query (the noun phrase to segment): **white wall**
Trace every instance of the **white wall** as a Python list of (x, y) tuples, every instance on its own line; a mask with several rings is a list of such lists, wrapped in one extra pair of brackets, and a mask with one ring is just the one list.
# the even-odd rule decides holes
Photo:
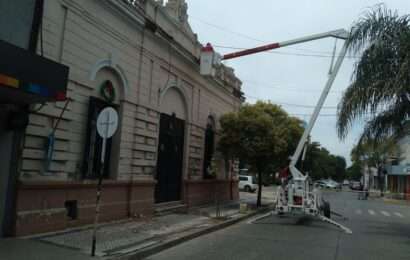
[[(161, 110), (161, 95), (171, 84), (181, 90), (187, 110), (188, 139), (185, 156), (187, 173), (200, 176), (203, 153), (204, 131), (208, 115), (213, 114), (217, 122), (222, 114), (237, 109), (241, 101), (232, 95), (233, 87), (239, 86), (226, 85), (220, 80), (208, 79), (199, 75), (199, 66), (197, 62), (199, 43), (185, 32), (176, 30), (178, 24), (170, 21), (169, 17), (160, 9), (158, 16), (162, 25), (172, 31), (179, 43), (170, 45), (164, 38), (147, 30), (143, 35), (143, 25), (138, 22), (144, 20), (139, 13), (127, 7), (122, 1), (74, 0), (46, 0), (44, 22), (44, 56), (70, 66), (70, 70), (67, 96), (73, 100), (64, 114), (56, 132), (55, 150), (49, 173), (42, 170), (45, 141), (62, 109), (64, 102), (46, 104), (43, 108), (33, 107), (34, 112), (30, 115), (30, 123), (27, 128), (23, 156), (21, 180), (26, 181), (50, 180), (54, 181), (81, 180), (81, 165), (83, 160), (84, 144), (86, 131), (89, 96), (99, 96), (99, 85), (103, 79), (97, 71), (105, 66), (110, 67), (105, 75), (116, 82), (117, 93), (123, 93), (118, 101), (122, 108), (121, 131), (117, 180), (152, 178), (156, 163), (157, 142), (159, 127), (159, 114)], [(166, 109), (172, 109), (172, 103), (167, 102)], [(176, 111), (181, 109), (180, 104), (175, 104)], [(153, 1), (148, 1), (149, 6), (155, 5)], [(180, 46), (187, 46), (183, 50)]]

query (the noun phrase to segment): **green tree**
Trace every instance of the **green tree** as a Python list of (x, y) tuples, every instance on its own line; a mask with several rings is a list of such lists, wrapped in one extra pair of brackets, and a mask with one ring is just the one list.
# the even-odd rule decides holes
[(356, 64), (351, 84), (346, 90), (338, 107), (338, 117), (337, 126), (339, 138), (345, 138), (355, 120), (365, 117), (370, 117), (365, 126), (361, 138), (380, 139), (392, 136), (397, 137), (405, 133), (404, 122), (409, 119), (410, 107), (410, 28), (409, 23), (410, 19), (409, 15), (399, 16), (396, 12), (386, 9), (384, 5), (378, 5), (362, 16), (353, 26), (348, 41), (350, 53), (361, 56)]
[(384, 165), (388, 158), (396, 154), (397, 149), (395, 140), (391, 138), (384, 138), (386, 139), (376, 141), (376, 140), (367, 139), (363, 139), (352, 149), (351, 153), (351, 157), (352, 161), (357, 162), (361, 164), (365, 164), (369, 166), (378, 168)]
[(298, 140), (303, 132), (300, 121), (291, 117), (279, 106), (269, 103), (259, 101), (255, 104), (244, 104), (237, 113), (229, 113), (221, 117), (220, 122), (221, 126), (220, 139), (218, 144), (218, 148), (226, 158), (237, 158), (249, 165), (258, 173), (258, 183), (259, 187), (258, 192), (257, 207), (261, 206), (261, 201), (262, 183), (263, 175), (271, 173), (272, 169), (276, 169), (283, 166), (283, 159), (289, 156), (289, 150), (296, 146), (294, 139)]
[(340, 181), (344, 180), (346, 177), (346, 166), (347, 166), (345, 158), (341, 156), (332, 156), (332, 160), (334, 161), (335, 169), (335, 171), (333, 175), (332, 176), (333, 179)]
[(310, 176), (314, 179), (324, 179), (331, 178), (339, 181), (343, 180), (346, 176), (346, 162), (344, 157), (333, 155), (325, 148), (321, 146), (319, 142), (313, 142), (308, 145), (304, 166), (304, 170), (308, 172)]
[(351, 180), (359, 181), (362, 175), (361, 170), (361, 164), (358, 162), (353, 162), (351, 166), (347, 168), (346, 173), (347, 178)]
[[(389, 158), (398, 154), (396, 143), (394, 138), (385, 138), (380, 140), (374, 139), (362, 138), (356, 146), (352, 149), (351, 154), (351, 159), (355, 168), (352, 168), (350, 174), (354, 175), (354, 177), (362, 176), (361, 170), (364, 166), (373, 167), (379, 170), (383, 169), (386, 163)], [(383, 192), (383, 185), (380, 185), (381, 192)], [(379, 179), (379, 181), (383, 181), (382, 179)]]

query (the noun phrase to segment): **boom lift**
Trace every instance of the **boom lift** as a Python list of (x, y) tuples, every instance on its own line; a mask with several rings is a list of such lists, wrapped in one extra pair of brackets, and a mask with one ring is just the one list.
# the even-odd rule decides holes
[(227, 60), (275, 49), (321, 39), (328, 38), (334, 38), (344, 40), (344, 44), (330, 73), (327, 81), (308, 124), (290, 161), (289, 169), (292, 177), (284, 188), (279, 188), (276, 198), (275, 212), (279, 214), (302, 214), (316, 217), (321, 220), (339, 227), (347, 233), (353, 233), (350, 229), (330, 219), (331, 212), (329, 203), (323, 200), (319, 190), (313, 187), (312, 182), (309, 176), (303, 174), (296, 168), (296, 164), (302, 153), (308, 138), (322, 108), (347, 52), (349, 33), (343, 29), (326, 32), (282, 42), (275, 43), (231, 53), (221, 56), (213, 51), (212, 45), (208, 44), (202, 49), (201, 58), (201, 74), (207, 76), (213, 76), (215, 72), (214, 67), (219, 65), (222, 60)]

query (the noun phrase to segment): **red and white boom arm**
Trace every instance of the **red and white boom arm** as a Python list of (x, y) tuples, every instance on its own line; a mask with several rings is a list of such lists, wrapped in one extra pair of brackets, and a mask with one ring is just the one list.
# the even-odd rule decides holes
[(270, 50), (277, 49), (283, 47), (294, 45), (301, 43), (317, 40), (330, 37), (334, 38), (343, 39), (347, 39), (348, 35), (347, 31), (343, 29), (338, 29), (340, 30), (331, 31), (323, 33), (313, 35), (299, 38), (292, 40), (281, 42), (266, 45), (254, 48), (244, 50), (224, 55), (222, 59), (225, 60), (236, 58), (253, 54)]
[(222, 59), (226, 60), (244, 56), (266, 51), (279, 48), (297, 44), (331, 37), (332, 38), (343, 39), (345, 42), (339, 54), (336, 62), (331, 72), (324, 88), (308, 124), (304, 131), (304, 132), (292, 157), (289, 167), (293, 178), (302, 179), (306, 178), (295, 166), (302, 152), (308, 138), (323, 106), (332, 85), (341, 66), (347, 52), (348, 42), (349, 33), (343, 29), (338, 29), (340, 30), (331, 31), (295, 39), (293, 40), (275, 43), (241, 51), (236, 52), (224, 55)]

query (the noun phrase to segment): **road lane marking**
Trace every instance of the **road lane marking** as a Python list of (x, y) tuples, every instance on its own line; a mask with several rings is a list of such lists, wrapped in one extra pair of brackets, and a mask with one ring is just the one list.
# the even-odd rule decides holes
[(375, 215), (375, 211), (371, 210), (368, 210), (369, 214), (371, 215)]
[(362, 214), (362, 210), (358, 209), (356, 210), (356, 214), (361, 215)]
[(395, 212), (394, 214), (400, 218), (403, 218), (403, 215), (401, 213)]
[(390, 217), (390, 213), (389, 213), (385, 211), (381, 211), (381, 213), (385, 216)]

